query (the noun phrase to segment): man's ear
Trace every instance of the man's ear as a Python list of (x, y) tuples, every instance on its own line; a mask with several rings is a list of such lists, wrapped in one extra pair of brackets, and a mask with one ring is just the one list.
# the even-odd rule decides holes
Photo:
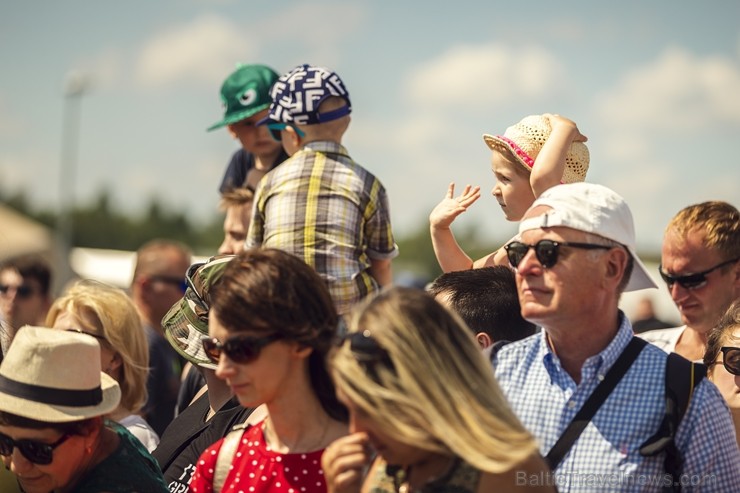
[(232, 138), (237, 139), (237, 135), (236, 132), (235, 132), (232, 124), (227, 124), (226, 127), (228, 131)]
[(298, 150), (301, 146), (301, 138), (292, 126), (288, 126), (284, 129), (288, 134), (288, 138), (290, 145)]
[(628, 261), (628, 252), (623, 248), (616, 247), (610, 249), (607, 253), (607, 262), (605, 270), (605, 280), (613, 282), (616, 280), (617, 285), (621, 281), (623, 276), (624, 276)]
[(476, 340), (482, 349), (485, 349), (493, 345), (494, 342), (492, 338), (487, 334), (483, 332), (480, 332), (476, 334)]

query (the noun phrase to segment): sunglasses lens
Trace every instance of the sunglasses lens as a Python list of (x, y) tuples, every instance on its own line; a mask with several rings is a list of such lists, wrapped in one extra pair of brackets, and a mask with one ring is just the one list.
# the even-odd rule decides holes
[(0, 434), (0, 455), (7, 456), (11, 455), (14, 445), (13, 440), (9, 437), (3, 434)]
[(273, 128), (269, 128), (270, 135), (271, 135), (274, 140), (280, 142), (282, 141), (281, 130)]
[(218, 363), (220, 358), (221, 350), (220, 344), (214, 339), (209, 339), (207, 338), (202, 340), (202, 345), (207, 357), (214, 363)]
[(694, 289), (699, 287), (706, 282), (706, 276), (703, 274), (695, 274), (697, 275), (692, 275), (680, 277), (675, 280), (682, 286), (687, 289)]
[(261, 347), (261, 339), (245, 338), (234, 338), (228, 340), (223, 344), (225, 352), (230, 359), (235, 362), (241, 364), (247, 363), (255, 359), (259, 354)]
[(554, 266), (557, 261), (558, 255), (558, 246), (555, 242), (548, 240), (540, 240), (535, 247), (535, 252), (538, 260), (544, 268), (549, 268)]
[(740, 375), (740, 348), (724, 348), (723, 351), (724, 365), (726, 370), (730, 373), (734, 375)]
[(30, 461), (39, 465), (47, 465), (52, 462), (53, 454), (53, 448), (46, 444), (33, 441), (23, 441), (19, 443), (19, 448), (22, 454)]
[(512, 242), (505, 246), (505, 248), (509, 262), (512, 267), (517, 267), (526, 254), (529, 248), (528, 246), (520, 242)]

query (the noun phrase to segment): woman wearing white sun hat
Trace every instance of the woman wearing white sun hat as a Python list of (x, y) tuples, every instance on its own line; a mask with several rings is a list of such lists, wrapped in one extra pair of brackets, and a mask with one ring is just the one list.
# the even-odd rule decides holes
[(121, 395), (117, 382), (100, 370), (100, 346), (94, 338), (88, 335), (37, 327), (26, 326), (20, 329), (0, 368), (0, 454), (5, 465), (15, 474), (20, 485), (26, 493), (72, 492), (89, 493), (105, 491), (111, 493), (139, 491), (156, 493), (168, 491), (156, 463), (139, 442), (121, 426), (102, 417), (118, 407)]

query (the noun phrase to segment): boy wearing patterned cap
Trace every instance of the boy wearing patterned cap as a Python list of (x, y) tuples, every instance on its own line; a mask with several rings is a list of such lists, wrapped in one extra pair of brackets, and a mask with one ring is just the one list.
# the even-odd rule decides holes
[[(483, 135), (484, 140), (492, 152), (491, 168), (497, 180), (492, 192), (508, 221), (518, 221), (537, 197), (546, 190), (558, 184), (584, 181), (589, 164), (589, 151), (584, 143), (587, 139), (578, 129), (573, 121), (555, 114), (530, 115), (507, 129), (504, 135)], [(450, 183), (444, 199), (430, 213), (430, 231), (435, 254), (442, 270), (448, 272), (497, 265), (507, 265), (505, 252), (502, 247), (474, 262), (457, 243), (450, 228), (452, 222), (480, 197), (480, 187), (467, 185), (459, 196), (454, 198), (454, 183)]]
[(256, 126), (257, 122), (265, 117), (271, 102), (269, 91), (272, 85), (278, 78), (278, 74), (271, 68), (260, 64), (239, 64), (234, 72), (229, 75), (222, 85), (220, 94), (224, 113), (222, 120), (210, 126), (206, 131), (210, 131), (223, 127), (227, 127), (229, 134), (240, 142), (241, 148), (233, 154), (224, 175), (219, 190), (222, 195), (234, 189), (247, 187), (253, 190), (261, 177), (288, 157), (281, 145), (272, 139), (266, 129)]
[(277, 248), (294, 254), (316, 269), (326, 280), (338, 312), (344, 316), (356, 302), (392, 281), (391, 261), (398, 253), (391, 229), (388, 200), (384, 186), (372, 173), (353, 161), (341, 140), (350, 123), (351, 105), (348, 92), (339, 76), (327, 68), (304, 64), (281, 76), (271, 89), (272, 100), (267, 117), (259, 123), (269, 129), (291, 157), (263, 179), (255, 190), (255, 202), (246, 248), (259, 246)]

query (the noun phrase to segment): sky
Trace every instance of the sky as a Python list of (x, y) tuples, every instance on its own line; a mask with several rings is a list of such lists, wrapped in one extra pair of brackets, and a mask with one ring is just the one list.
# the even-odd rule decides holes
[[(342, 76), (353, 103), (352, 123), (343, 141), (355, 160), (379, 177), (388, 190), (394, 231), (400, 237), (426, 227), (429, 212), (444, 195), (448, 183), (481, 185), (483, 197), (453, 225), (453, 229), (474, 228), (494, 249), (516, 232), (516, 223), (507, 222), (489, 191), (495, 185), (483, 133), (500, 134), (524, 116), (549, 112), (572, 118), (587, 137), (592, 162), (586, 180), (606, 185), (623, 195), (632, 208), (640, 250), (657, 255), (665, 224), (681, 207), (707, 200), (726, 200), (739, 207), (740, 164), (736, 145), (740, 137), (740, 3), (736, 0), (693, 2), (623, 0), (616, 2), (531, 0), (527, 2), (461, 1), (327, 1), (130, 0), (125, 2), (70, 0), (55, 2), (0, 0), (0, 188), (5, 192), (24, 192), (36, 207), (57, 208), (65, 196), (86, 205), (104, 189), (111, 190), (116, 208), (140, 214), (155, 195), (168, 207), (203, 222), (216, 214), (220, 178), (237, 144), (224, 129), (207, 133), (205, 129), (223, 117), (218, 88), (237, 63), (265, 63), (281, 74), (304, 62), (329, 67)], [(78, 100), (64, 95), (73, 80), (85, 82)], [(78, 126), (70, 117), (78, 107)]]

